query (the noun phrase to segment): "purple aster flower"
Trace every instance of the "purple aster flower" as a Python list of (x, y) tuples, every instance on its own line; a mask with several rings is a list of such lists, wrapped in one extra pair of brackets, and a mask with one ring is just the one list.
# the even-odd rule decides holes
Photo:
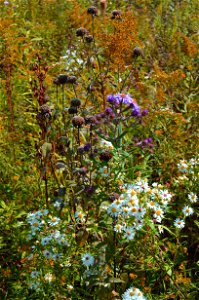
[(107, 109), (106, 107), (105, 114), (109, 114), (112, 113), (112, 110), (109, 106)]
[(114, 95), (108, 95), (107, 99), (109, 103), (111, 103), (115, 105), (118, 105), (122, 103), (131, 105), (132, 104), (137, 105), (135, 100), (133, 99), (132, 98), (129, 94), (124, 94), (118, 93)]
[(153, 141), (153, 140), (150, 136), (148, 139), (149, 144), (150, 143), (154, 142)]
[(142, 116), (146, 116), (148, 114), (148, 110), (146, 109), (145, 108), (142, 112)]
[(141, 115), (140, 112), (140, 107), (138, 106), (134, 108), (133, 107), (131, 115), (135, 117), (139, 117)]
[(109, 103), (113, 103), (114, 104), (115, 103), (115, 99), (114, 95), (108, 95), (107, 99)]
[(4, 1), (5, 6), (6, 5), (9, 5), (9, 2), (8, 1)]
[(90, 150), (91, 149), (91, 145), (92, 144), (88, 143), (84, 145), (84, 151), (86, 151), (86, 152)]

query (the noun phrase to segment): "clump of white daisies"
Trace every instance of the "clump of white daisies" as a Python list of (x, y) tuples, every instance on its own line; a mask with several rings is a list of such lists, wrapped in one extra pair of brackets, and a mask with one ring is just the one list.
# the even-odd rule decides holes
[(124, 185), (123, 189), (123, 193), (116, 199), (111, 203), (107, 209), (108, 214), (113, 218), (117, 220), (115, 225), (114, 230), (119, 233), (124, 232), (124, 237), (129, 240), (133, 239), (137, 231), (140, 230), (148, 219), (155, 223), (161, 224), (161, 222), (168, 208), (173, 195), (166, 189), (162, 185), (157, 183), (153, 183), (152, 186), (149, 186), (147, 179), (142, 179), (138, 178), (133, 184), (128, 184)]
[(122, 296), (122, 300), (146, 300), (146, 298), (140, 290), (140, 289), (134, 287), (130, 287), (132, 288), (127, 289), (123, 295)]
[[(158, 225), (159, 230), (161, 233), (161, 223), (165, 215), (169, 208), (169, 205), (172, 199), (173, 194), (166, 189), (163, 185), (155, 182), (150, 186), (148, 183), (147, 179), (142, 179), (138, 178), (133, 184), (125, 184), (122, 189), (123, 189), (123, 193), (109, 205), (107, 209), (107, 213), (115, 220), (115, 224), (114, 231), (119, 233), (123, 233), (124, 238), (129, 240), (133, 240), (137, 232), (149, 221), (154, 223)], [(194, 212), (193, 208), (189, 205), (185, 205), (182, 210), (183, 218), (176, 218), (173, 225), (177, 228), (183, 228), (185, 225), (185, 218), (193, 214)], [(197, 201), (197, 197), (194, 193), (190, 193), (187, 198), (190, 203), (194, 203)]]
[[(190, 189), (192, 185), (190, 180), (195, 181), (199, 180), (197, 174), (199, 166), (199, 161), (197, 158), (193, 158), (189, 160), (182, 159), (178, 164), (177, 164), (179, 172), (184, 175), (183, 176), (179, 176), (178, 178), (175, 182), (177, 183), (190, 181)], [(194, 209), (190, 206), (194, 204), (198, 201), (198, 198), (196, 194), (190, 191), (187, 195), (187, 205), (184, 206), (180, 217), (176, 218), (174, 225), (176, 228), (181, 229), (185, 227), (185, 218), (192, 215), (194, 213)]]
[[(60, 230), (61, 219), (57, 217), (51, 215), (47, 209), (43, 209), (32, 213), (29, 213), (27, 217), (27, 222), (30, 226), (30, 230), (26, 240), (32, 242), (32, 251), (30, 255), (26, 257), (26, 258), (30, 265), (31, 260), (38, 256), (44, 259), (54, 261), (58, 261), (60, 262), (63, 258), (63, 249), (69, 246), (68, 236)], [(27, 281), (28, 281), (28, 285), (30, 289), (36, 289), (38, 290), (42, 283), (40, 271), (35, 270), (31, 272), (30, 277)], [(53, 279), (53, 275), (51, 273), (47, 273), (44, 277), (44, 282), (50, 283)]]

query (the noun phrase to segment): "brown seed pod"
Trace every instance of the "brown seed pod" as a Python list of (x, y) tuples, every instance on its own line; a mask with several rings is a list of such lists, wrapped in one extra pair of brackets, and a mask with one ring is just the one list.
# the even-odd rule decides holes
[(79, 116), (74, 116), (72, 119), (72, 124), (76, 127), (82, 127), (84, 125), (85, 121), (83, 117)]

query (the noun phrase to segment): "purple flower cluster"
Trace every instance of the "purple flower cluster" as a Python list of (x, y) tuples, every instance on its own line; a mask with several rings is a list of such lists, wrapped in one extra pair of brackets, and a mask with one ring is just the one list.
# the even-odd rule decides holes
[(118, 93), (114, 95), (108, 95), (107, 100), (108, 98), (108, 102), (115, 105), (119, 105), (123, 103), (125, 104), (129, 104), (129, 105), (135, 102), (135, 100), (133, 100), (129, 94), (122, 94)]
[(117, 107), (121, 106), (123, 104), (129, 105), (129, 108), (133, 109), (131, 115), (135, 117), (138, 117), (146, 115), (148, 112), (149, 111), (145, 110), (141, 113), (141, 110), (135, 99), (134, 99), (128, 94), (124, 94), (118, 93), (114, 95), (108, 95), (107, 99), (109, 103)]
[(135, 146), (140, 146), (142, 148), (152, 148), (154, 147), (153, 140), (150, 136), (149, 138), (139, 141), (140, 140), (136, 139), (136, 143)]

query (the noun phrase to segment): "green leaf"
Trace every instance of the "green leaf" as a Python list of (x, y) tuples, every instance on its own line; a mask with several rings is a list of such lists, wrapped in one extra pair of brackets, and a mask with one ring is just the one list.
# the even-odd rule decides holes
[(5, 209), (6, 209), (7, 206), (6, 205), (4, 201), (2, 201), (4, 200), (0, 201), (0, 206)]

